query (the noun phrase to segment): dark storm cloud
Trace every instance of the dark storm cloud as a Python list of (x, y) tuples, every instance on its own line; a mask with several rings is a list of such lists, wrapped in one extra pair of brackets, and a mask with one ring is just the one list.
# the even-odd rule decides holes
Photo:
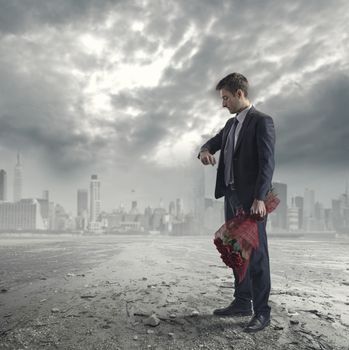
[[(6, 61), (4, 56), (0, 66), (0, 73), (2, 84), (0, 84), (0, 134), (1, 144), (9, 149), (28, 151), (32, 150), (35, 154), (38, 150), (44, 151), (44, 155), (49, 163), (55, 164), (63, 170), (80, 166), (90, 161), (94, 154), (106, 146), (99, 138), (93, 139), (86, 134), (80, 132), (81, 123), (73, 111), (69, 111), (67, 107), (74, 107), (78, 102), (79, 96), (78, 89), (65, 74), (53, 72), (43, 65), (30, 70), (29, 72), (13, 58), (13, 62)], [(80, 119), (85, 117), (80, 114)]]
[[(205, 101), (213, 88), (218, 78), (229, 72), (242, 69), (243, 73), (252, 78), (251, 84), (256, 98), (264, 96), (266, 109), (273, 103), (268, 101), (275, 98), (264, 91), (289, 75), (295, 74), (302, 78), (303, 74), (306, 81), (305, 88), (298, 97), (299, 101), (295, 102), (296, 96), (289, 94), (289, 90), (299, 86), (303, 82), (291, 81), (278, 91), (277, 99), (284, 102), (282, 106), (287, 112), (277, 115), (278, 121), (297, 115), (301, 118), (306, 114), (305, 123), (309, 123), (310, 131), (305, 127), (300, 134), (296, 128), (280, 126), (280, 147), (278, 154), (281, 165), (296, 160), (300, 162), (309, 160), (324, 166), (329, 164), (344, 165), (340, 161), (348, 150), (344, 147), (342, 153), (337, 150), (347, 131), (334, 128), (328, 133), (326, 119), (318, 119), (319, 110), (323, 110), (328, 103), (331, 105), (333, 99), (328, 86), (324, 86), (322, 91), (316, 91), (319, 85), (318, 80), (325, 76), (328, 67), (325, 63), (308, 77), (306, 71), (312, 68), (318, 61), (337, 53), (333, 48), (333, 40), (343, 41), (337, 34), (345, 33), (345, 17), (340, 15), (343, 10), (344, 2), (338, 2), (339, 6), (335, 9), (325, 2), (311, 2), (303, 6), (301, 2), (288, 6), (281, 3), (269, 2), (264, 6), (256, 3), (252, 11), (250, 2), (238, 8), (239, 14), (234, 16), (235, 3), (215, 22), (210, 34), (206, 34), (196, 42), (197, 52), (189, 61), (180, 68), (176, 67), (176, 61), (182, 61), (195, 44), (190, 41), (180, 49), (174, 57), (173, 64), (164, 73), (160, 86), (153, 89), (145, 89), (140, 91), (142, 98), (142, 108), (150, 111), (143, 116), (150, 116), (155, 104), (158, 111), (163, 106), (175, 105), (176, 117), (168, 120), (168, 127), (176, 133), (188, 128), (185, 121), (193, 120), (194, 107), (202, 114), (195, 117), (192, 127), (197, 128), (208, 117), (205, 108), (211, 101)], [(339, 70), (347, 68), (347, 57), (335, 60), (331, 70), (336, 73), (335, 66)], [(324, 158), (320, 156), (318, 139), (327, 137), (327, 147)], [(294, 151), (281, 140), (291, 139), (291, 144), (300, 142), (304, 147)], [(299, 111), (296, 105), (307, 101), (312, 105), (304, 111)], [(217, 15), (214, 10), (212, 15), (205, 11), (201, 19), (208, 21), (210, 17)], [(340, 74), (333, 76), (333, 86), (337, 85), (335, 81), (340, 78)], [(154, 94), (160, 96), (157, 106), (153, 98)], [(130, 98), (128, 103), (137, 105), (137, 101)], [(314, 95), (321, 94), (322, 98), (314, 99)], [(252, 16), (257, 16), (264, 19), (259, 21)], [(246, 30), (240, 30), (247, 23)], [(168, 133), (163, 133), (163, 138), (167, 137)], [(327, 26), (322, 20), (326, 18)], [(190, 8), (187, 12), (190, 19)], [(314, 139), (314, 144), (308, 141)]]
[(274, 112), (278, 131), (277, 146), (277, 159), (280, 166), (287, 164), (292, 165), (301, 165), (305, 167), (310, 167), (317, 165), (346, 169), (349, 164), (348, 158), (349, 150), (349, 125), (347, 121), (348, 117), (347, 113), (349, 106), (348, 94), (349, 88), (349, 72), (342, 73), (329, 71), (313, 86), (307, 89), (301, 89), (303, 81), (299, 82), (299, 86), (294, 86), (281, 98), (275, 98), (267, 102), (264, 108)]
[[(254, 98), (265, 100), (262, 108), (276, 116), (279, 127), (279, 144), (278, 157), (281, 164), (307, 158), (300, 154), (308, 154), (318, 162), (335, 162), (337, 141), (346, 135), (345, 128), (338, 127), (325, 131), (328, 119), (318, 117), (318, 113), (339, 95), (333, 93), (337, 85), (346, 85), (338, 72), (348, 72), (348, 59), (344, 50), (348, 7), (344, 1), (329, 2), (321, 1), (298, 1), (290, 3), (274, 1), (119, 1), (0, 1), (0, 31), (3, 35), (0, 77), (0, 121), (1, 145), (12, 149), (15, 145), (27, 148), (41, 148), (56, 166), (64, 169), (82, 166), (96, 159), (102, 162), (111, 154), (125, 162), (129, 159), (141, 160), (143, 155), (151, 153), (165, 143), (173, 143), (186, 132), (195, 131), (199, 134), (209, 134), (206, 125), (210, 117), (218, 111), (220, 102), (214, 91), (215, 84), (223, 75), (238, 70), (250, 77)], [(138, 64), (147, 66), (167, 49), (173, 50), (173, 55), (156, 86), (121, 88), (118, 93), (110, 93), (113, 109), (106, 120), (98, 119), (83, 107), (91, 97), (84, 95), (85, 79), (98, 70), (107, 74), (123, 64)], [(75, 39), (82, 34), (91, 32), (106, 42), (100, 56), (82, 52), (76, 45)], [(309, 76), (306, 86), (297, 91), (300, 82), (292, 81), (294, 75), (301, 78), (319, 60), (331, 59), (332, 88), (320, 85), (321, 76), (327, 77), (324, 63), (318, 63), (317, 77)], [(326, 136), (327, 148), (323, 159), (314, 152), (319, 145), (315, 139), (314, 146), (304, 142), (318, 135)], [(287, 142), (307, 145), (301, 151), (291, 150)], [(299, 131), (298, 124), (305, 114), (308, 126)], [(71, 74), (74, 68), (86, 76), (80, 80)], [(137, 19), (143, 24), (138, 31), (130, 28)], [(137, 109), (141, 112), (135, 117), (127, 113), (127, 108)], [(109, 27), (104, 24), (109, 17), (115, 21)], [(289, 82), (277, 89), (284, 78)], [(107, 58), (115, 54), (119, 55), (113, 61)], [(300, 103), (294, 104), (296, 91)], [(347, 102), (343, 99), (339, 104), (344, 108)], [(222, 125), (228, 116), (222, 113)]]
[(0, 0), (0, 32), (18, 34), (28, 31), (35, 30), (39, 28), (43, 29), (47, 25), (48, 27), (52, 26), (69, 25), (73, 24), (81, 19), (88, 20), (97, 20), (100, 14), (104, 14), (111, 5), (117, 5), (119, 1), (105, 0), (100, 1), (90, 0), (63, 0), (57, 1), (35, 0), (28, 0), (24, 1), (18, 0)]

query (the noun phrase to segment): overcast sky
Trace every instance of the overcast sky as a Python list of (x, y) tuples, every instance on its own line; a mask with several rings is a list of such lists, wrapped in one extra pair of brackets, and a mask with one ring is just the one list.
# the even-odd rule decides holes
[(318, 199), (326, 202), (343, 192), (349, 172), (349, 37), (349, 3), (345, 0), (253, 1), (183, 0), (179, 1), (35, 0), (0, 0), (0, 167), (8, 172), (9, 196), (12, 200), (13, 170), (18, 149), (22, 155), (25, 197), (39, 196), (43, 189), (49, 189), (53, 200), (74, 211), (77, 188), (87, 188), (90, 174), (98, 174), (101, 179), (103, 208), (110, 209), (135, 197), (144, 204), (152, 204), (162, 197), (166, 200), (191, 194), (193, 169), (197, 166), (196, 153), (201, 144), (221, 128), (230, 116), (223, 108), (214, 88), (219, 79), (231, 72), (240, 72), (248, 77), (252, 91), (252, 101), (256, 107), (274, 118), (277, 134), (275, 180), (288, 183), (290, 195), (303, 194), (305, 187), (315, 188)]

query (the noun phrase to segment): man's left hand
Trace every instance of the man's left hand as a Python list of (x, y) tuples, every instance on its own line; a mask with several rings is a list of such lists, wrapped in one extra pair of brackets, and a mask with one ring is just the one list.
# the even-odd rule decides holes
[(255, 199), (252, 205), (250, 210), (251, 214), (256, 214), (262, 217), (263, 217), (267, 214), (265, 205), (264, 201)]

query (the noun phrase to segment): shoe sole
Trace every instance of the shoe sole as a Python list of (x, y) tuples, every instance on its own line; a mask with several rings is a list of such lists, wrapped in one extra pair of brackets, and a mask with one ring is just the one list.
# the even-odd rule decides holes
[(255, 329), (251, 329), (245, 328), (243, 331), (246, 333), (255, 333), (264, 329), (268, 326), (270, 325), (270, 319), (263, 327), (256, 330)]
[(235, 317), (233, 316), (239, 317), (252, 316), (252, 312), (248, 312), (234, 313), (230, 313), (222, 314), (213, 312), (213, 315), (223, 317)]

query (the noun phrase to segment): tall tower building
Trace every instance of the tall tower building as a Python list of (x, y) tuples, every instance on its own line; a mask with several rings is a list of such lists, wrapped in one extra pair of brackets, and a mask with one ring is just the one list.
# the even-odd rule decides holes
[(0, 172), (0, 201), (6, 201), (7, 199), (7, 174), (5, 170), (1, 169)]
[(77, 194), (77, 216), (82, 216), (84, 213), (88, 212), (88, 190), (86, 189), (78, 189)]
[(296, 199), (292, 198), (292, 203), (290, 208), (288, 208), (288, 229), (291, 231), (297, 231), (299, 228), (299, 209), (296, 205), (295, 200)]
[(78, 189), (77, 194), (77, 213), (76, 224), (76, 228), (82, 230), (86, 230), (88, 226), (89, 219), (88, 214), (88, 190), (86, 189)]
[(295, 206), (298, 208), (299, 227), (298, 227), (299, 229), (303, 228), (303, 220), (304, 202), (304, 198), (301, 196), (296, 196), (294, 199)]
[(177, 198), (176, 201), (176, 215), (178, 218), (182, 217), (183, 213), (183, 199), (179, 198)]
[(98, 179), (97, 175), (91, 175), (90, 190), (90, 221), (92, 222), (96, 222), (101, 210), (100, 189), (100, 182)]
[(303, 216), (304, 228), (309, 231), (314, 229), (315, 223), (315, 191), (311, 189), (306, 188), (304, 194), (304, 203)]
[(22, 167), (19, 153), (17, 153), (17, 164), (15, 165), (14, 174), (14, 185), (13, 198), (14, 202), (20, 201), (22, 198)]

